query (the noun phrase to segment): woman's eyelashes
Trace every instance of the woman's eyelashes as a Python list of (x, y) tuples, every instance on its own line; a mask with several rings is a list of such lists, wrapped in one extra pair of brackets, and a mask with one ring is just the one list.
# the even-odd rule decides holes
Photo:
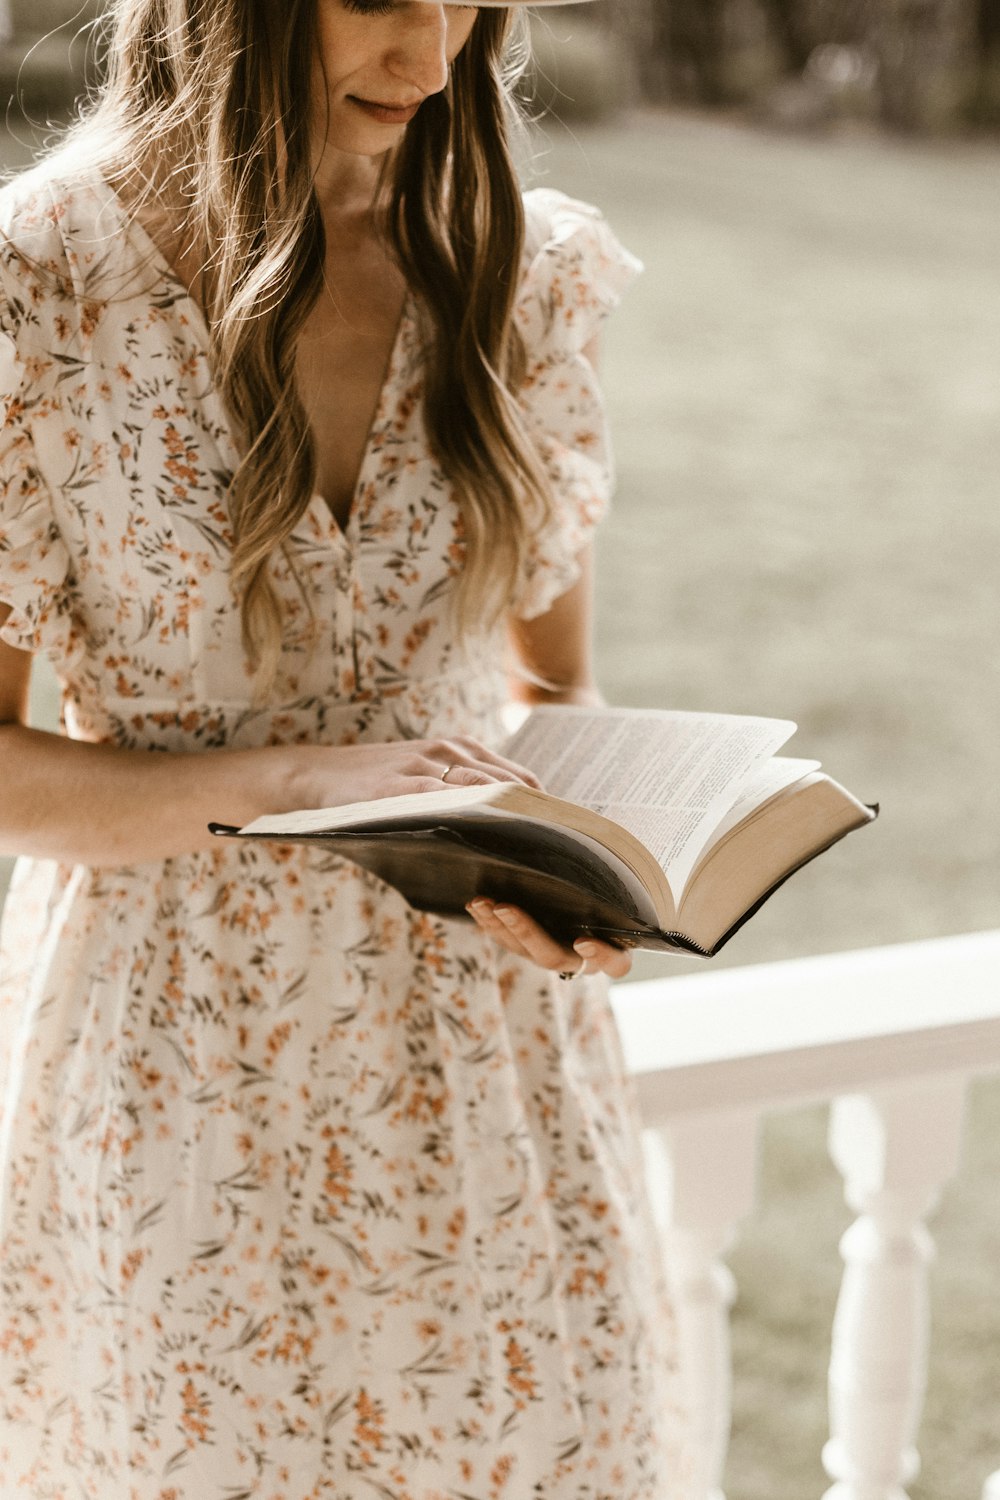
[(341, 0), (346, 9), (355, 13), (366, 15), (382, 15), (387, 14), (395, 8), (394, 0)]
[[(352, 12), (365, 15), (385, 15), (396, 8), (396, 0), (340, 0), (345, 8)], [(455, 4), (452, 8), (459, 11), (478, 11), (479, 6), (475, 5)]]

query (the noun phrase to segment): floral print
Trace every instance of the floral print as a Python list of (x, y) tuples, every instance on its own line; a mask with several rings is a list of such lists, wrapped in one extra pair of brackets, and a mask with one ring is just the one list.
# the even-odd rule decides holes
[[(671, 1311), (643, 1184), (635, 1114), (604, 984), (558, 981), (492, 946), (472, 925), (415, 912), (391, 889), (322, 849), (254, 844), (109, 870), (22, 860), (16, 868), (0, 938), (0, 1494), (49, 1500), (673, 1500), (685, 1493)], [(93, 170), (54, 157), (0, 193), (0, 396), (0, 600), (12, 606), (2, 639), (51, 659), (62, 682), (63, 732), (79, 739), (170, 751), (465, 733), (496, 741), (504, 692), (497, 639), (453, 639), (445, 602), (462, 554), (457, 509), (422, 429), (422, 357), (415, 308), (405, 309), (344, 531), (318, 496), (293, 536), (294, 561), (275, 568), (288, 622), (280, 673), (268, 705), (254, 705), (228, 578), (229, 526), (224, 493), (238, 455), (209, 376), (207, 335), (199, 311), (157, 251)], [(605, 506), (612, 476), (598, 389), (581, 351), (635, 268), (596, 211), (548, 190), (526, 194), (529, 230), (518, 315), (531, 352), (524, 407), (558, 491), (557, 517), (536, 543), (518, 611), (538, 615), (576, 578), (576, 555)]]

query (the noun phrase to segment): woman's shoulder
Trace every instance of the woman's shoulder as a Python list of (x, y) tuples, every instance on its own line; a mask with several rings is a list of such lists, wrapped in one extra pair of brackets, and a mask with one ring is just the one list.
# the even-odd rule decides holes
[(530, 260), (547, 246), (563, 242), (574, 236), (594, 236), (606, 222), (605, 216), (597, 206), (574, 197), (558, 189), (540, 186), (525, 190), (522, 195), (525, 218), (525, 251)]
[(56, 151), (45, 156), (29, 167), (8, 178), (0, 188), (0, 223), (5, 239), (30, 253), (39, 250), (53, 252), (65, 244), (79, 227), (91, 227), (101, 208), (95, 190), (94, 171), (72, 154)]
[(121, 235), (110, 214), (108, 198), (100, 192), (97, 172), (75, 153), (55, 151), (0, 186), (0, 287), (9, 303), (29, 302), (35, 306), (49, 300), (63, 303), (90, 297), (98, 268), (104, 268), (120, 254)]
[(525, 237), (520, 306), (523, 332), (541, 334), (564, 326), (575, 342), (585, 334), (590, 337), (601, 320), (618, 302), (629, 283), (642, 269), (642, 263), (624, 247), (599, 208), (553, 188), (539, 187), (524, 192)]

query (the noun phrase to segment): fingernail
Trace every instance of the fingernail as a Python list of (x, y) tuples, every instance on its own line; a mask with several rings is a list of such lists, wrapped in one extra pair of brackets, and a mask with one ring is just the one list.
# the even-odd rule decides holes
[(494, 908), (494, 915), (507, 925), (509, 925), (516, 921), (516, 913), (510, 908), (498, 906)]
[(477, 898), (467, 904), (466, 909), (473, 915), (485, 915), (489, 913), (491, 909), (489, 902), (485, 899)]
[(574, 950), (584, 958), (592, 958), (598, 953), (597, 945), (593, 940), (578, 940), (574, 945)]

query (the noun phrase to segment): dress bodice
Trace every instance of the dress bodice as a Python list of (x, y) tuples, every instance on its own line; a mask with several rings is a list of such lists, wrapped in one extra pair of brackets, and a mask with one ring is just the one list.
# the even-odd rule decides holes
[[(2, 638), (50, 656), (63, 682), (65, 727), (73, 737), (168, 749), (248, 746), (303, 738), (335, 743), (465, 731), (492, 738), (504, 694), (503, 645), (497, 633), (458, 637), (449, 605), (463, 558), (460, 514), (452, 489), (430, 450), (423, 419), (424, 352), (412, 297), (404, 310), (364, 454), (348, 526), (343, 532), (317, 495), (271, 570), (285, 620), (280, 670), (268, 703), (256, 705), (228, 565), (232, 541), (225, 491), (239, 458), (210, 366), (210, 340), (200, 309), (144, 231), (96, 171), (58, 172), (50, 161), (0, 194), (0, 221), (8, 236), (0, 255), (0, 391), (9, 395), (0, 459), (0, 597), (15, 606)], [(522, 406), (557, 495), (552, 523), (534, 542), (517, 611), (537, 615), (576, 577), (576, 557), (609, 499), (611, 460), (598, 388), (582, 350), (635, 267), (595, 210), (549, 190), (526, 194), (528, 232), (517, 316), (530, 353)]]

